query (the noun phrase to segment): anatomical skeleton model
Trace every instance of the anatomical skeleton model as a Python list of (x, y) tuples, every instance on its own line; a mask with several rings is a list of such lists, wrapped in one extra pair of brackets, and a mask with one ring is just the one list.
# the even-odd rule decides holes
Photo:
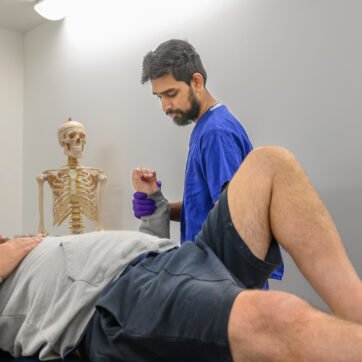
[[(54, 220), (53, 225), (58, 226), (69, 216), (70, 218), (70, 233), (75, 234), (84, 233), (84, 226), (82, 220), (82, 215), (85, 215), (89, 220), (97, 222), (96, 231), (102, 231), (101, 211), (103, 202), (103, 191), (107, 179), (102, 170), (96, 168), (84, 167), (78, 163), (78, 158), (83, 157), (83, 150), (86, 143), (86, 136), (84, 127), (81, 123), (73, 121), (69, 117), (68, 121), (61, 125), (57, 130), (59, 143), (64, 148), (64, 152), (68, 157), (68, 165), (55, 169), (46, 170), (36, 178), (39, 186), (39, 211), (40, 217), (38, 231), (38, 235), (44, 236), (49, 235), (44, 225), (43, 190), (44, 182), (47, 181), (52, 189), (53, 199), (53, 214)], [(97, 188), (99, 193), (97, 198)]]

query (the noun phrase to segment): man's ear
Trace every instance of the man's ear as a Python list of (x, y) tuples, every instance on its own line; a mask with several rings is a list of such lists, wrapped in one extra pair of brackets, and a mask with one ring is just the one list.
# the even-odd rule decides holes
[(198, 91), (204, 88), (204, 81), (203, 76), (199, 73), (194, 73), (192, 78), (191, 83), (193, 86), (195, 91)]

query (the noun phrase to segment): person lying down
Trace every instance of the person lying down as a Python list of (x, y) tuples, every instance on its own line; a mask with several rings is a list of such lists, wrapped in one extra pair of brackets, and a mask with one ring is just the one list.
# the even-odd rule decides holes
[[(30, 238), (12, 240), (0, 245), (0, 255), (5, 255), (7, 245), (26, 244), (28, 255), (10, 258), (10, 267), (0, 256), (0, 274), (3, 280), (0, 289), (0, 348), (15, 356), (38, 356), (43, 360), (80, 357), (93, 361), (339, 361), (358, 361), (362, 355), (362, 283), (346, 254), (337, 230), (328, 212), (299, 164), (290, 152), (280, 147), (262, 147), (250, 153), (209, 215), (194, 243), (186, 243), (180, 247), (169, 238), (169, 207), (154, 179), (142, 180), (139, 169), (133, 172), (133, 182), (137, 191), (146, 192), (156, 203), (156, 212), (148, 217), (143, 217), (139, 231), (111, 231), (40, 239)], [(277, 242), (288, 251), (304, 275), (330, 308), (332, 315), (319, 311), (298, 297), (284, 292), (260, 290), (272, 272), (280, 265), (281, 259)]]

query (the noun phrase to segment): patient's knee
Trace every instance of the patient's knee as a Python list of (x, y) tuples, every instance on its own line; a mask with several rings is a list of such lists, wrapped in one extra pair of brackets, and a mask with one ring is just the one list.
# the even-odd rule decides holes
[(288, 354), (286, 341), (289, 331), (307, 318), (307, 314), (311, 308), (308, 304), (296, 296), (282, 292), (274, 291), (248, 290), (239, 294), (234, 303), (229, 319), (228, 334), (230, 345), (234, 360), (238, 360), (237, 356), (240, 354), (261, 360), (267, 360), (265, 355), (266, 351), (269, 357), (273, 354), (277, 357), (282, 352)]
[(248, 157), (254, 157), (261, 162), (266, 162), (267, 165), (275, 167), (280, 167), (281, 164), (289, 164), (297, 162), (294, 156), (288, 149), (283, 147), (279, 146), (263, 146), (256, 148), (251, 152), (249, 153)]
[(235, 301), (232, 309), (232, 313), (235, 313), (236, 321), (236, 326), (246, 326), (251, 328), (256, 332), (265, 330), (265, 321), (268, 321), (269, 329), (273, 328), (273, 326), (277, 326), (278, 330), (283, 325), (286, 327), (294, 322), (296, 318), (301, 318), (304, 312), (310, 308), (310, 305), (295, 295), (278, 291), (246, 290), (238, 295)]

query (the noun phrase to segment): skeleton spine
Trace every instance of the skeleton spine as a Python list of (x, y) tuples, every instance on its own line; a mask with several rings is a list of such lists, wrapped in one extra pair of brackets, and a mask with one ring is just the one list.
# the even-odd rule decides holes
[(70, 216), (70, 232), (73, 234), (77, 234), (84, 233), (84, 226), (82, 222), (82, 216), (80, 210), (80, 206), (78, 202), (76, 201), (71, 201), (71, 211), (72, 209)]
[(76, 168), (78, 165), (78, 159), (68, 156), (68, 165), (70, 169), (69, 173), (71, 184), (70, 193), (71, 191), (70, 212), (70, 232), (73, 234), (77, 234), (84, 233), (84, 226), (82, 221), (82, 217), (79, 203), (76, 199), (76, 192), (78, 180), (77, 172)]

